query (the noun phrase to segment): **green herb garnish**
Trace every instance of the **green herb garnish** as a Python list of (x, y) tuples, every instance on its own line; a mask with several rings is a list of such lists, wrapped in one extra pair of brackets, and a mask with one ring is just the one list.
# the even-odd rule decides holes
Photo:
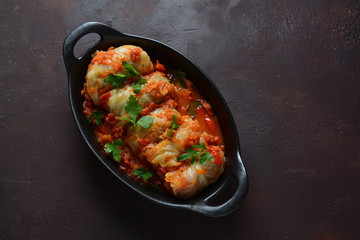
[(129, 77), (141, 76), (140, 75), (140, 73), (130, 64), (124, 61), (123, 60), (122, 64), (125, 70), (126, 75)]
[(143, 85), (147, 83), (146, 79), (142, 78), (139, 78), (141, 79), (137, 81), (132, 84), (133, 89), (136, 94), (140, 92), (142, 88), (142, 84)]
[(205, 164), (207, 160), (210, 160), (212, 163), (214, 160), (214, 158), (212, 154), (206, 151), (207, 152), (202, 153), (200, 156), (199, 162), (201, 165)]
[[(123, 60), (122, 64), (125, 71), (125, 74), (114, 74), (110, 73), (107, 77), (105, 77), (104, 81), (113, 85), (114, 88), (121, 87), (123, 87), (127, 79), (128, 79), (132, 77), (139, 77), (141, 76), (139, 72), (131, 65), (124, 61)], [(145, 83), (142, 82), (144, 81), (142, 77), (138, 82), (141, 81), (141, 84), (138, 86), (136, 86), (136, 89), (140, 88), (139, 92), (141, 90), (141, 85)], [(138, 91), (134, 88), (135, 93), (139, 93), (135, 91)], [(146, 79), (145, 82), (146, 84)], [(134, 83), (133, 86), (134, 87)]]
[(154, 119), (154, 117), (148, 116), (144, 116), (142, 117), (137, 121), (136, 125), (138, 125), (144, 128), (150, 128), (153, 123)]
[(125, 86), (124, 85), (124, 84), (128, 78), (126, 75), (122, 74), (115, 74), (110, 73), (107, 77), (106, 76), (104, 82), (112, 84), (114, 88), (121, 87)]
[(149, 178), (153, 176), (153, 173), (148, 171), (144, 168), (136, 168), (138, 169), (134, 169), (136, 170), (132, 172), (132, 174), (140, 178), (142, 178), (143, 181), (147, 181)]
[[(214, 161), (214, 159), (213, 155), (206, 150), (206, 147), (204, 143), (200, 143), (199, 145), (193, 145), (191, 146), (195, 149), (186, 149), (185, 153), (181, 154), (178, 158), (177, 161), (184, 161), (188, 159), (190, 159), (191, 164), (192, 164), (198, 159), (200, 164), (202, 165), (206, 163), (207, 159), (208, 160), (212, 162)], [(199, 150), (194, 150), (197, 149)]]
[(191, 149), (186, 149), (185, 153), (181, 154), (178, 158), (177, 161), (184, 161), (190, 158), (191, 158), (191, 164), (193, 164), (196, 160), (198, 156), (200, 153), (201, 152)]
[(112, 155), (114, 159), (118, 162), (122, 161), (121, 160), (121, 155), (122, 151), (118, 148), (118, 146), (122, 146), (124, 145), (121, 139), (119, 138), (112, 142), (105, 144), (105, 152)]
[(138, 116), (142, 110), (142, 106), (133, 94), (129, 98), (125, 107), (125, 109), (130, 116), (130, 118), (120, 118), (121, 120), (125, 120), (131, 122), (134, 126), (134, 127), (138, 125), (144, 128), (150, 128), (153, 123), (154, 119), (154, 117), (149, 116), (145, 116), (141, 117), (137, 122), (136, 120)]
[(173, 83), (175, 82), (175, 80), (179, 81), (179, 82), (182, 87), (186, 88), (188, 87), (186, 83), (184, 77), (185, 79), (185, 73), (181, 71), (183, 70), (177, 69), (179, 70), (175, 70), (172, 75), (170, 79), (170, 82)]
[(101, 118), (104, 117), (105, 114), (101, 112), (97, 111), (94, 111), (90, 116), (88, 119), (89, 124), (90, 123), (95, 119), (97, 127), (98, 125), (99, 127), (102, 123), (101, 122)]
[(167, 135), (169, 137), (173, 136), (172, 135), (172, 131), (177, 129), (179, 126), (176, 122), (176, 121), (178, 117), (179, 116), (173, 115), (172, 118), (171, 127), (168, 132)]

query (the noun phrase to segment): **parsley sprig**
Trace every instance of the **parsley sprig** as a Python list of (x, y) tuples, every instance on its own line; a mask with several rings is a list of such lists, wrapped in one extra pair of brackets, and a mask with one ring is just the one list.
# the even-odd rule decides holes
[(173, 83), (175, 82), (175, 80), (179, 81), (180, 85), (184, 88), (187, 88), (188, 87), (186, 83), (184, 77), (185, 79), (185, 73), (181, 71), (183, 70), (177, 69), (179, 70), (175, 70), (172, 75), (170, 79), (170, 82)]
[(125, 83), (128, 78), (126, 75), (122, 74), (113, 74), (111, 73), (103, 80), (107, 83), (111, 83), (114, 88), (123, 87)]
[(95, 119), (95, 121), (97, 126), (101, 126), (102, 124), (101, 122), (101, 118), (105, 116), (105, 114), (101, 112), (97, 111), (94, 111), (90, 116), (88, 119), (89, 124), (90, 123)]
[[(190, 159), (191, 164), (195, 163), (196, 160), (198, 159), (198, 160), (201, 165), (205, 164), (207, 160), (211, 161), (212, 163), (214, 160), (214, 158), (212, 154), (208, 152), (204, 143), (200, 143), (199, 145), (193, 145), (191, 146), (195, 149), (186, 149), (185, 153), (181, 154), (178, 158), (177, 161), (184, 161), (188, 159)], [(197, 149), (199, 150), (194, 150)]]
[(141, 168), (134, 169), (136, 170), (131, 173), (139, 178), (143, 178), (141, 179), (146, 182), (149, 178), (153, 176), (153, 173), (148, 171), (144, 168), (141, 167)]
[(105, 152), (112, 155), (114, 159), (118, 162), (122, 161), (121, 160), (121, 156), (122, 152), (119, 146), (123, 146), (124, 145), (121, 139), (117, 139), (112, 142), (105, 144)]
[(132, 77), (136, 76), (140, 76), (140, 73), (130, 64), (125, 61), (122, 61), (122, 64), (125, 70), (127, 76)]
[(150, 128), (153, 123), (154, 119), (154, 117), (149, 116), (145, 116), (141, 117), (138, 121), (136, 120), (138, 116), (142, 110), (142, 106), (133, 94), (129, 98), (125, 107), (125, 109), (130, 116), (130, 118), (120, 118), (121, 120), (125, 120), (131, 122), (134, 126), (135, 127), (138, 125), (144, 128)]
[[(114, 88), (123, 87), (127, 79), (131, 78), (132, 77), (141, 77), (140, 73), (131, 65), (123, 60), (122, 64), (125, 71), (125, 74), (114, 74), (110, 73), (104, 80), (106, 82), (112, 84)], [(145, 80), (147, 79), (141, 78), (140, 79), (132, 84), (135, 93), (139, 93), (142, 88), (143, 87), (141, 86), (148, 82)]]
[(142, 85), (146, 84), (147, 82), (145, 78), (139, 78), (141, 79), (137, 81), (132, 84), (133, 89), (136, 94), (140, 92), (142, 88)]
[(179, 116), (173, 115), (172, 118), (171, 127), (168, 132), (167, 135), (169, 137), (173, 136), (172, 135), (172, 131), (177, 129), (179, 126), (176, 122), (178, 117)]

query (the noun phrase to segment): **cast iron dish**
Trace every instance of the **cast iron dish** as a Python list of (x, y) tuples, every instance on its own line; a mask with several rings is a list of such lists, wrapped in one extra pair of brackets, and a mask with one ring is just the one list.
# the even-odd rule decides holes
[[(64, 42), (63, 50), (63, 54), (68, 76), (68, 83), (70, 104), (74, 118), (83, 137), (90, 148), (100, 161), (118, 178), (125, 184), (144, 197), (156, 203), (170, 207), (191, 210), (209, 216), (223, 216), (235, 210), (247, 193), (248, 185), (247, 175), (239, 153), (239, 143), (236, 127), (232, 116), (226, 103), (217, 88), (204, 72), (186, 57), (172, 48), (154, 40), (136, 36), (121, 33), (103, 24), (95, 22), (89, 22), (80, 26), (71, 32)], [(137, 183), (117, 167), (113, 160), (106, 156), (97, 140), (95, 135), (83, 112), (82, 104), (84, 100), (83, 96), (80, 94), (83, 87), (88, 66), (91, 60), (91, 55), (97, 50), (106, 50), (111, 46), (117, 47), (126, 44), (130, 44), (139, 46), (145, 50), (153, 59), (157, 59), (164, 64), (184, 71), (186, 75), (198, 88), (203, 97), (212, 105), (214, 112), (217, 116), (221, 127), (225, 144), (225, 149), (226, 163), (224, 172), (217, 182), (209, 186), (197, 196), (187, 200), (178, 199), (172, 196), (161, 195), (150, 190)], [(78, 58), (74, 56), (74, 48), (79, 39), (90, 33), (94, 33), (99, 34), (100, 40), (92, 47), (85, 52), (82, 56)], [(231, 194), (231, 198), (225, 199), (219, 198), (221, 191), (228, 188), (231, 181), (235, 184), (235, 189)]]

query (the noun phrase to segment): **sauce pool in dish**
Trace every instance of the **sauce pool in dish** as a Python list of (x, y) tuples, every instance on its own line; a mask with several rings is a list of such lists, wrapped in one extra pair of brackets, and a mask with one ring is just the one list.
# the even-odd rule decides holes
[(153, 63), (147, 53), (139, 47), (131, 45), (124, 45), (116, 48), (111, 47), (106, 51), (96, 51), (88, 68), (82, 93), (85, 98), (83, 105), (84, 113), (93, 128), (99, 142), (105, 151), (118, 165), (124, 171), (136, 181), (156, 191), (172, 194), (179, 198), (187, 199), (195, 195), (220, 177), (224, 169), (224, 146), (220, 127), (210, 105), (200, 94), (191, 81), (187, 80), (183, 71), (172, 69), (156, 60)]

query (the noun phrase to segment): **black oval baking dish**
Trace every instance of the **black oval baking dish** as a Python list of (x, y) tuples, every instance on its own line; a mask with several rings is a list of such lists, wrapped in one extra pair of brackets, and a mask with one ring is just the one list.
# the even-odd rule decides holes
[[(70, 33), (64, 41), (63, 50), (63, 54), (68, 76), (68, 85), (70, 105), (74, 118), (83, 137), (90, 148), (100, 161), (118, 178), (125, 184), (144, 197), (156, 203), (166, 206), (175, 208), (191, 210), (209, 216), (224, 216), (235, 210), (240, 203), (245, 198), (248, 188), (248, 178), (242, 161), (240, 155), (239, 142), (236, 127), (233, 118), (227, 105), (220, 93), (214, 84), (204, 72), (185, 56), (172, 48), (152, 39), (136, 36), (121, 33), (103, 24), (95, 22), (88, 22), (78, 27)], [(191, 80), (198, 88), (205, 99), (210, 102), (214, 111), (218, 118), (223, 134), (225, 145), (225, 149), (226, 163), (224, 172), (217, 182), (209, 186), (200, 194), (190, 199), (186, 200), (178, 199), (172, 196), (163, 195), (152, 191), (140, 185), (132, 179), (117, 167), (116, 163), (105, 154), (97, 140), (96, 137), (83, 112), (82, 104), (84, 100), (83, 96), (80, 94), (83, 87), (88, 66), (91, 60), (91, 55), (97, 50), (106, 50), (111, 46), (117, 47), (126, 44), (130, 44), (139, 46), (147, 52), (152, 59), (156, 59), (168, 66), (179, 69), (186, 73), (187, 78)], [(84, 35), (95, 33), (100, 36), (100, 40), (90, 48), (79, 58), (75, 57), (74, 52), (75, 45)], [(235, 189), (228, 199), (218, 201), (221, 192), (228, 187), (230, 182), (235, 183)]]

